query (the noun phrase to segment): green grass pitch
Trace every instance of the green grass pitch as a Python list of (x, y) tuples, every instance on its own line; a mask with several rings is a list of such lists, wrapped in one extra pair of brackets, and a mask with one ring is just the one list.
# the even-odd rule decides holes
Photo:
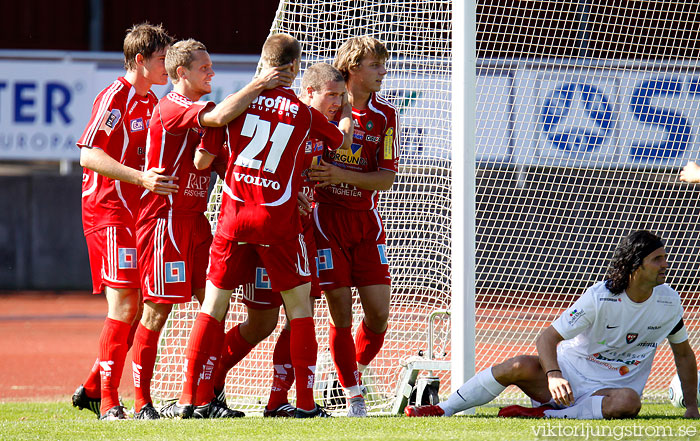
[(683, 411), (670, 405), (644, 405), (640, 416), (634, 420), (612, 421), (539, 420), (530, 419), (502, 419), (496, 417), (497, 407), (478, 408), (475, 416), (462, 416), (447, 418), (372, 417), (360, 419), (338, 417), (329, 419), (296, 420), (250, 417), (234, 420), (176, 420), (100, 422), (87, 410), (79, 411), (67, 403), (0, 403), (0, 439), (5, 440), (204, 440), (289, 441), (400, 440), (412, 441), (445, 440), (487, 441), (494, 440), (585, 440), (589, 439), (608, 440), (635, 440), (639, 439), (660, 440), (700, 440), (700, 422), (682, 418)]

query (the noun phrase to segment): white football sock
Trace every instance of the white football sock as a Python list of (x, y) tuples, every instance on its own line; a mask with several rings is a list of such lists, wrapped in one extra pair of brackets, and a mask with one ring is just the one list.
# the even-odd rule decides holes
[(581, 400), (578, 404), (559, 410), (546, 410), (544, 413), (546, 417), (555, 418), (582, 419), (603, 419), (602, 410), (602, 406), (603, 396), (593, 396)]
[(450, 395), (447, 401), (438, 404), (445, 412), (445, 416), (450, 416), (473, 407), (485, 404), (491, 401), (504, 391), (506, 387), (501, 384), (494, 378), (491, 367), (480, 372), (465, 383), (455, 392)]

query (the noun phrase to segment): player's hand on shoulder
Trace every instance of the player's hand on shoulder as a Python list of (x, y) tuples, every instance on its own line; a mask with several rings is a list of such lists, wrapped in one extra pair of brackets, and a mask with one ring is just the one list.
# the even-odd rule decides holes
[(683, 168), (680, 173), (680, 181), (695, 183), (700, 182), (700, 166), (693, 161), (689, 161)]
[(168, 195), (178, 192), (179, 186), (173, 182), (180, 178), (176, 176), (168, 176), (160, 174), (165, 170), (162, 168), (152, 168), (142, 173), (142, 180), (141, 185), (148, 190), (160, 195)]
[(569, 406), (574, 403), (573, 393), (569, 382), (562, 376), (561, 372), (555, 371), (557, 372), (552, 372), (547, 375), (548, 383), (548, 387), (553, 399), (558, 405)]
[(295, 76), (292, 72), (293, 63), (289, 63), (289, 64), (277, 67), (274, 67), (263, 70), (259, 76), (259, 79), (262, 83), (265, 89), (271, 89), (282, 86), (287, 87), (291, 86), (294, 80)]

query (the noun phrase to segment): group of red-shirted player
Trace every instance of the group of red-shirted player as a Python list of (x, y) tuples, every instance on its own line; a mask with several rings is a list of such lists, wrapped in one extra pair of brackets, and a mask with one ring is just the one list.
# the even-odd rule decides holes
[[(317, 348), (312, 301), (325, 293), (331, 315), (330, 346), (342, 386), (346, 389), (349, 416), (367, 416), (360, 375), (381, 349), (389, 316), (390, 280), (383, 225), (377, 209), (378, 192), (392, 188), (400, 154), (397, 110), (379, 95), (389, 53), (374, 37), (351, 38), (339, 49), (335, 67), (322, 63), (311, 66), (303, 77), (301, 99), (289, 87), (300, 70), (301, 44), (287, 33), (269, 36), (262, 50), (263, 72), (244, 88), (217, 104), (198, 100), (211, 91), (212, 63), (204, 45), (192, 39), (174, 42), (161, 26), (142, 24), (129, 29), (124, 44), (126, 74), (97, 95), (86, 131), (78, 142), (83, 167), (83, 219), (95, 294), (105, 292), (109, 309), (100, 339), (98, 357), (88, 378), (72, 397), (74, 407), (91, 409), (104, 421), (128, 418), (117, 394), (126, 355), (132, 345), (135, 396), (134, 419), (239, 417), (244, 413), (227, 408), (223, 396), (226, 373), (275, 328), (282, 303), (288, 320), (273, 354), (274, 382), (264, 416), (297, 417), (328, 416), (312, 399)], [(185, 378), (180, 398), (157, 412), (149, 395), (159, 335), (174, 304), (190, 301), (193, 293), (201, 305), (186, 350)], [(212, 167), (224, 181), (221, 210), (214, 238), (204, 214)], [(249, 318), (226, 333), (224, 320), (233, 290), (242, 285)], [(365, 316), (354, 340), (352, 334), (352, 286), (358, 289)], [(174, 89), (159, 101), (150, 89), (153, 84), (166, 84), (169, 76)], [(296, 408), (288, 404), (287, 393), (296, 378)]]

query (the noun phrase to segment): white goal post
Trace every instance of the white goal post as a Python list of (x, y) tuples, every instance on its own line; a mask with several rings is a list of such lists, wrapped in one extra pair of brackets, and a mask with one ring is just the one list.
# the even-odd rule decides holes
[[(393, 285), (390, 323), (385, 346), (363, 379), (369, 388), (368, 405), (372, 411), (389, 411), (395, 402), (404, 364), (425, 359), (452, 362), (452, 369), (433, 372), (440, 378), (442, 397), (477, 371), (520, 353), (535, 353), (534, 337), (592, 284), (602, 279), (614, 247), (628, 232), (645, 227), (665, 239), (671, 265), (668, 282), (681, 293), (693, 349), (698, 349), (700, 320), (700, 280), (698, 276), (700, 187), (677, 180), (681, 165), (700, 156), (700, 46), (700, 19), (691, 0), (599, 4), (590, 0), (518, 2), (391, 0), (282, 0), (270, 32), (289, 32), (302, 42), (304, 53), (302, 69), (317, 61), (331, 62), (339, 45), (352, 36), (371, 35), (384, 42), (392, 55), (382, 91), (399, 110), (402, 128), (401, 166), (393, 189), (382, 194), (379, 205), (385, 224)], [(228, 403), (235, 408), (261, 410), (270, 391), (272, 350), (283, 320), (276, 331), (228, 374)], [(153, 387), (156, 399), (176, 398), (181, 384), (184, 348), (197, 307), (193, 303), (174, 310), (162, 337)], [(327, 343), (328, 313), (323, 301), (318, 301), (316, 315), (319, 346), (317, 400), (333, 404), (327, 388), (334, 374)], [(661, 402), (676, 368), (667, 343), (659, 348), (644, 399)], [(227, 327), (246, 319), (239, 297), (232, 301)], [(507, 402), (525, 397), (512, 387), (498, 401)], [(214, 228), (218, 208), (216, 191), (210, 209)], [(355, 300), (355, 329), (362, 318), (360, 304)], [(451, 320), (443, 314), (431, 314), (437, 310), (452, 310)]]

